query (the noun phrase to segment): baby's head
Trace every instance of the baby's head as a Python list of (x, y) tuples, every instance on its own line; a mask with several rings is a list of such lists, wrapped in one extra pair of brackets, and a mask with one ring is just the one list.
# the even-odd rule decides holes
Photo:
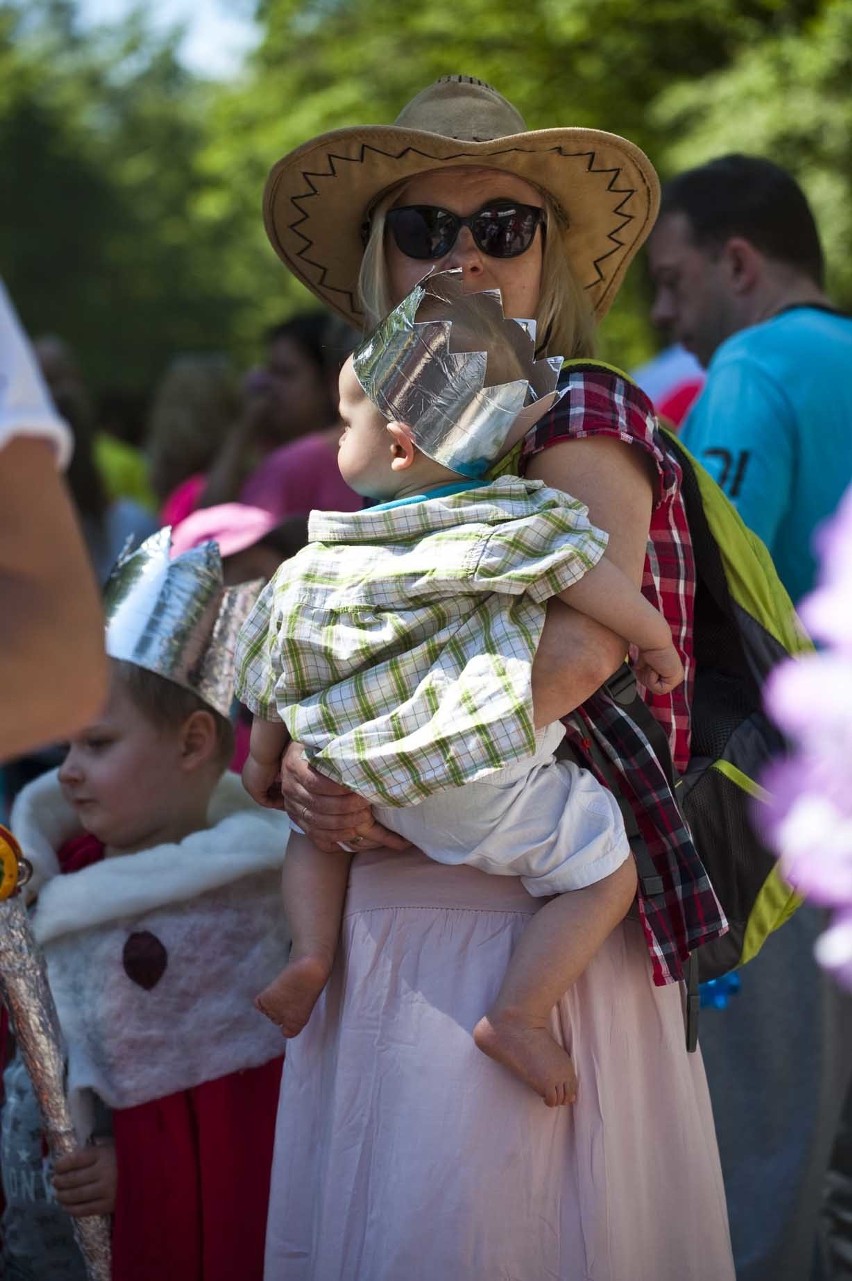
[(499, 295), (490, 290), (466, 295), (461, 272), (449, 271), (426, 277), (365, 340), (343, 367), (340, 378), (340, 412), (344, 426), (338, 463), (346, 483), (365, 496), (388, 499), (452, 481), (484, 479), (492, 467), (556, 399), (559, 359), (535, 361), (535, 323), (504, 318)]
[(206, 825), (209, 801), (233, 751), (233, 730), (229, 721), (192, 691), (131, 662), (110, 660), (110, 681), (107, 702), (99, 718), (72, 739), (59, 776), (67, 800), (73, 805), (83, 828), (103, 842), (111, 853), (130, 853), (160, 844), (176, 842)]
[(338, 467), (345, 482), (358, 494), (381, 501), (393, 499), (433, 486), (459, 480), (459, 475), (429, 458), (415, 446), (411, 426), (398, 420), (389, 420), (366, 395), (354, 371), (351, 355), (342, 367), (339, 381), (340, 399), (339, 415), (343, 428), (339, 442)]

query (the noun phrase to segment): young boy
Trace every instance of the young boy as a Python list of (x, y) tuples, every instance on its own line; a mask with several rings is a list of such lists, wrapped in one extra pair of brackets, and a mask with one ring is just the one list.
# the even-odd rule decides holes
[[(277, 887), (288, 831), (287, 818), (252, 804), (235, 776), (223, 774), (234, 743), (230, 721), (233, 639), (257, 592), (256, 583), (226, 591), (217, 546), (211, 542), (170, 560), (168, 529), (119, 562), (106, 588), (106, 648), (112, 660), (108, 701), (98, 720), (72, 739), (62, 768), (34, 782), (17, 799), (11, 823), (34, 869), (34, 933), (44, 949), (68, 1058), (68, 1087), (82, 1148), (56, 1164), (53, 1186), (62, 1210), (78, 1216), (114, 1212), (113, 1275), (114, 1281), (261, 1280), (268, 1184), (281, 1065), (281, 1038), (255, 1011), (252, 998), (283, 966), (289, 947)], [(10, 1113), (3, 1118), (3, 1173), (10, 1199), (4, 1222), (6, 1261), (36, 1281), (76, 1277), (73, 1246), (41, 1177), (41, 1137)], [(13, 1099), (23, 1115), (29, 1102), (12, 1064)]]
[[(607, 536), (589, 525), (585, 508), (561, 493), (511, 476), (487, 484), (481, 477), (552, 403), (559, 362), (534, 362), (532, 323), (504, 320), (498, 294), (461, 295), (453, 272), (424, 280), (359, 349), (342, 370), (339, 468), (348, 485), (381, 504), (355, 515), (312, 513), (308, 547), (281, 570), (260, 598), (237, 643), (238, 695), (256, 714), (243, 782), (259, 801), (273, 784), (288, 734), (305, 745), (316, 768), (372, 800), (376, 818), (439, 860), (521, 877), (532, 895), (557, 896), (535, 915), (517, 949), (495, 1004), (473, 1031), (478, 1046), (536, 1089), (550, 1106), (574, 1101), (576, 1082), (570, 1058), (549, 1031), (551, 1010), (631, 904), (637, 882), (620, 813), (613, 797), (573, 763), (552, 759), (565, 730), (559, 723), (534, 731), (529, 676), (549, 597), (558, 596), (638, 647), (637, 677), (656, 693), (676, 687), (684, 675), (666, 621), (604, 554)], [(349, 868), (340, 855), (290, 853), (282, 877), (294, 943), (289, 966), (258, 998), (260, 1007), (291, 1037), (302, 1029), (331, 971)]]

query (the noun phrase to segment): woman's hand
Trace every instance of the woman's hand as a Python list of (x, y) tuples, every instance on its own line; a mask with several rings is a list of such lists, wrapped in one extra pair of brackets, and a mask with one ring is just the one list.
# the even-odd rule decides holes
[(112, 1139), (104, 1139), (55, 1161), (53, 1183), (57, 1200), (64, 1210), (73, 1217), (82, 1217), (113, 1214), (115, 1208), (117, 1177), (115, 1148)]
[(309, 764), (301, 744), (291, 743), (284, 752), (280, 768), (281, 782), (280, 786), (286, 812), (320, 850), (333, 853), (343, 846), (353, 850), (387, 848), (399, 851), (411, 847), (409, 843), (374, 820), (369, 803), (357, 794), (322, 775)]

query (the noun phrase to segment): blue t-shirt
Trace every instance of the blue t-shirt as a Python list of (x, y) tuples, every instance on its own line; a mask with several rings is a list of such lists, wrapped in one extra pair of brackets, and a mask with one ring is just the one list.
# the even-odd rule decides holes
[(796, 307), (732, 336), (719, 347), (707, 370), (707, 382), (682, 429), (682, 441), (720, 484), (746, 523), (768, 546), (781, 578), (795, 602), (813, 587), (816, 567), (813, 544), (814, 529), (833, 512), (852, 478), (852, 318), (818, 307)]

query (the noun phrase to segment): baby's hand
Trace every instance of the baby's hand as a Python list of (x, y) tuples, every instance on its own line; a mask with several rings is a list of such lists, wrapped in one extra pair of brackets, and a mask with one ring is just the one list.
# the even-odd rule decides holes
[(656, 649), (637, 650), (631, 646), (630, 656), (633, 663), (636, 680), (654, 694), (667, 694), (677, 687), (684, 679), (683, 665), (673, 644)]
[(242, 782), (245, 789), (255, 802), (269, 808), (284, 809), (284, 801), (281, 791), (281, 780), (280, 763), (271, 765), (262, 763), (249, 754), (242, 769)]
[(54, 1166), (53, 1184), (57, 1200), (64, 1210), (73, 1217), (81, 1217), (112, 1214), (115, 1208), (116, 1188), (116, 1162), (115, 1149), (112, 1140), (98, 1140), (93, 1144), (57, 1160)]

